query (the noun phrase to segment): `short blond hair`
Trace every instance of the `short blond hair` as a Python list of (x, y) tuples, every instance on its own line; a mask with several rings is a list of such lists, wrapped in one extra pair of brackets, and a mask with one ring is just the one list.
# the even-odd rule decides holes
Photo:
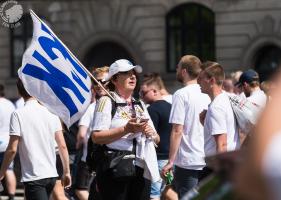
[(144, 76), (142, 84), (145, 85), (154, 85), (158, 90), (165, 89), (166, 89), (166, 88), (163, 81), (161, 77), (158, 73), (154, 72), (150, 73), (144, 74)]
[[(217, 85), (222, 85), (225, 78), (225, 75), (223, 67), (220, 64), (213, 62), (214, 63), (210, 65), (205, 68), (204, 71), (208, 77), (209, 78), (210, 78), (214, 77), (216, 81)], [(204, 62), (203, 65), (204, 67)]]
[(219, 64), (219, 63), (212, 61), (208, 61), (210, 60), (204, 62), (204, 64), (203, 62), (201, 67), (202, 69), (203, 70), (204, 70), (209, 67), (214, 66), (218, 66)]
[(187, 72), (191, 78), (197, 78), (199, 74), (201, 71), (201, 66), (202, 64), (199, 58), (193, 55), (184, 55), (180, 60), (179, 64), (182, 69), (186, 69)]
[(109, 67), (107, 66), (102, 66), (104, 67), (95, 68), (93, 71), (93, 75), (96, 77), (101, 74), (106, 73), (110, 72), (109, 71)]

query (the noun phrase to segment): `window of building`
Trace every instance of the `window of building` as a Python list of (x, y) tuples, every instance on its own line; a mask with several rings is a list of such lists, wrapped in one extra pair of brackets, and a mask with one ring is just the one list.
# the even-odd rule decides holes
[(255, 59), (255, 68), (257, 72), (258, 72), (260, 76), (260, 80), (263, 81), (271, 78), (271, 77), (281, 65), (281, 49), (278, 47), (274, 45), (269, 45), (262, 47), (257, 53)]
[(173, 72), (176, 70), (176, 66), (180, 58), (184, 55), (188, 54), (192, 54), (198, 56), (202, 61), (209, 60), (215, 61), (215, 17), (214, 12), (204, 6), (198, 4), (192, 3), (187, 3), (179, 6), (173, 9), (168, 13), (166, 17), (167, 49), (167, 62), (168, 72)]
[(127, 59), (131, 61), (131, 62), (135, 62), (134, 61), (130, 53), (122, 46), (115, 42), (107, 41), (106, 41), (95, 45), (93, 48), (88, 51), (83, 60), (83, 64), (88, 68), (90, 69), (93, 67), (101, 67), (106, 65), (110, 65), (115, 61), (119, 59)]
[(33, 25), (32, 20), (29, 14), (27, 14), (22, 17), (20, 21), (21, 25), (13, 29), (10, 29), (10, 33), (11, 59), (11, 77), (16, 77), (17, 75), (17, 71), (21, 66), (22, 61), (22, 57), (24, 52), (28, 46), (31, 40), (33, 31)]
[[(106, 65), (109, 66), (114, 62), (119, 59), (126, 59), (130, 61), (134, 64), (136, 64), (134, 59), (130, 52), (122, 45), (113, 41), (105, 41), (97, 44), (92, 47), (86, 54), (83, 60), (83, 64), (91, 71), (96, 68), (98, 67), (102, 67)], [(136, 89), (134, 91), (134, 95), (132, 95), (136, 98), (139, 98), (139, 90), (140, 84), (139, 86), (140, 81), (137, 81)], [(137, 79), (139, 78), (137, 75)]]

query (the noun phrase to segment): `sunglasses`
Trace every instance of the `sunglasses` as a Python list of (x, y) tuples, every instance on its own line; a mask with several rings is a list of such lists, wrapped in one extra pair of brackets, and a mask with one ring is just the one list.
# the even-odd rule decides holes
[[(99, 80), (97, 80), (100, 84), (104, 85), (108, 82), (107, 81)], [(99, 86), (98, 83), (94, 82), (93, 84), (95, 87)]]

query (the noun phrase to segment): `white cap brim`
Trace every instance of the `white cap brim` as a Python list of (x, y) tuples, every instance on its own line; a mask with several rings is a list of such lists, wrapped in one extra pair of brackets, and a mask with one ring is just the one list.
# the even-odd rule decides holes
[(124, 72), (129, 71), (133, 69), (134, 69), (136, 73), (142, 73), (143, 70), (141, 66), (137, 65), (135, 66), (130, 67), (132, 68), (128, 68), (125, 70), (121, 70), (117, 72), (112, 74), (111, 73), (107, 73), (109, 74), (104, 78), (105, 81), (109, 81), (112, 77), (113, 76), (119, 72)]

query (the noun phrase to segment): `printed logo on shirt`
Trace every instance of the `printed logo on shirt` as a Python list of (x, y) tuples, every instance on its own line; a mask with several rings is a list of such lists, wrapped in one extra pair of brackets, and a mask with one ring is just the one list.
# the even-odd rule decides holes
[(121, 108), (119, 107), (117, 108), (115, 117), (121, 119), (119, 118), (128, 120), (130, 119), (130, 115), (127, 113), (130, 113), (129, 107), (126, 106)]
[(144, 112), (142, 108), (138, 105), (134, 105), (135, 109), (134, 110), (129, 106), (122, 107), (118, 107), (116, 113), (115, 117), (118, 119), (123, 119), (130, 120), (130, 117), (134, 114), (132, 113), (136, 113), (136, 116), (142, 118), (144, 116)]
[(145, 112), (143, 110), (139, 105), (135, 105), (136, 114), (137, 113), (141, 115)]

